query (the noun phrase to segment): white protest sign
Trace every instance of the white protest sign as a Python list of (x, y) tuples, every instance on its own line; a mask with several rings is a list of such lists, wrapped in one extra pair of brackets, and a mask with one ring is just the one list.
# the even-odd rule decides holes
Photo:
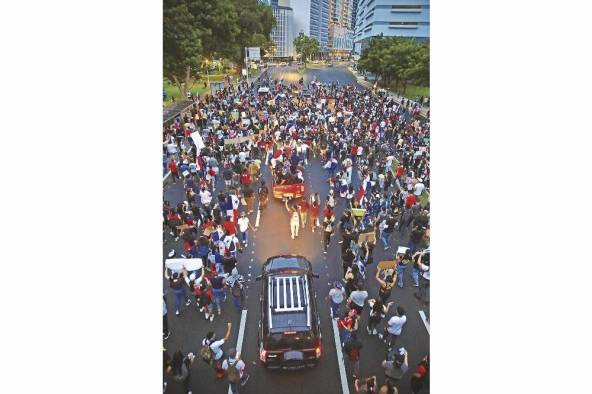
[(196, 146), (197, 151), (198, 155), (199, 153), (205, 146), (205, 145), (201, 136), (199, 132), (197, 131), (195, 132), (194, 132), (190, 135), (193, 141)]

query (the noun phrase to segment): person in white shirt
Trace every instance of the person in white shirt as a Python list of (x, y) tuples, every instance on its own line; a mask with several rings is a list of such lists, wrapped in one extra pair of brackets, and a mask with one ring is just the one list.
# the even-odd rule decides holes
[(368, 291), (364, 290), (362, 284), (357, 284), (354, 291), (352, 291), (347, 301), (349, 307), (356, 310), (359, 316), (361, 315), (367, 298), (368, 298)]
[(291, 208), (288, 206), (288, 202), (286, 199), (285, 205), (287, 210), (290, 214), (291, 215), (290, 220), (290, 227), (291, 237), (294, 241), (295, 237), (298, 237), (298, 233), (300, 225), (298, 210), (295, 206)]
[(340, 304), (344, 301), (345, 297), (345, 290), (342, 285), (340, 281), (335, 281), (326, 299), (331, 298), (331, 314), (333, 319), (339, 319), (339, 308)]
[(210, 205), (212, 198), (212, 197), (211, 193), (204, 187), (202, 187), (200, 192), (199, 193), (201, 202), (204, 207), (208, 207)]
[(243, 164), (245, 164), (247, 156), (247, 152), (246, 151), (242, 151), (238, 153), (239, 161)]
[(205, 337), (202, 342), (202, 346), (208, 345), (212, 353), (213, 358), (215, 362), (214, 368), (219, 374), (223, 373), (220, 362), (222, 358), (224, 353), (222, 347), (224, 344), (230, 337), (232, 323), (228, 321), (227, 326), (227, 331), (223, 339), (216, 340), (216, 336), (213, 331), (209, 331)]
[(414, 194), (418, 197), (422, 194), (425, 189), (425, 185), (422, 183), (422, 179), (418, 177), (417, 182), (414, 187)]
[[(237, 237), (233, 234), (232, 235), (227, 233), (225, 237), (223, 238), (223, 242), (225, 249), (225, 251), (228, 251), (231, 256), (235, 257), (237, 256), (237, 252), (239, 249), (242, 253), (242, 249), (240, 249), (240, 243)], [(226, 254), (221, 254), (224, 255)]]
[(385, 329), (384, 335), (379, 335), (380, 338), (384, 340), (388, 347), (388, 351), (392, 350), (397, 338), (401, 333), (403, 327), (407, 320), (403, 307), (397, 306), (395, 315), (390, 318)]
[(253, 231), (257, 231), (250, 223), (250, 221), (245, 212), (241, 212), (240, 217), (237, 222), (238, 222), (238, 226), (240, 231), (242, 234), (242, 241), (245, 247), (247, 246), (248, 240), (248, 232), (249, 226)]

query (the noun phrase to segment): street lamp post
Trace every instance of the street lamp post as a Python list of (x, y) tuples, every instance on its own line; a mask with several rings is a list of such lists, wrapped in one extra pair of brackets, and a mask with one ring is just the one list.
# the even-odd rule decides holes
[(249, 79), (248, 62), (248, 49), (249, 48), (245, 47), (245, 68), (246, 72), (247, 84), (249, 84)]

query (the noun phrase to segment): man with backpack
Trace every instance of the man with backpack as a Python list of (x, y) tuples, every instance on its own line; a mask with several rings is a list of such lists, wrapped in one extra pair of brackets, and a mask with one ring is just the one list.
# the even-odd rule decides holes
[(242, 309), (242, 303), (244, 296), (243, 289), (243, 285), (241, 282), (241, 277), (237, 269), (238, 268), (233, 268), (230, 276), (228, 277), (227, 282), (228, 287), (232, 290), (230, 290), (233, 300), (233, 303), (238, 313), (240, 313)]
[(227, 332), (223, 339), (216, 340), (216, 334), (212, 331), (208, 332), (202, 343), (202, 349), (200, 350), (200, 354), (204, 362), (205, 362), (212, 366), (216, 372), (218, 380), (222, 378), (224, 374), (224, 370), (222, 369), (220, 361), (222, 360), (224, 353), (221, 348), (230, 337), (232, 322), (227, 322)]
[(384, 368), (386, 380), (389, 380), (394, 383), (398, 383), (402, 379), (403, 375), (407, 372), (408, 368), (408, 354), (407, 350), (403, 347), (398, 349), (387, 355), (387, 357), (382, 363), (382, 367)]
[(230, 385), (231, 390), (233, 394), (237, 394), (239, 391), (239, 387), (243, 387), (247, 382), (250, 376), (249, 374), (244, 371), (246, 366), (243, 360), (240, 359), (240, 353), (237, 353), (235, 348), (230, 348), (228, 352), (228, 356), (222, 363), (222, 368), (226, 373), (227, 379)]

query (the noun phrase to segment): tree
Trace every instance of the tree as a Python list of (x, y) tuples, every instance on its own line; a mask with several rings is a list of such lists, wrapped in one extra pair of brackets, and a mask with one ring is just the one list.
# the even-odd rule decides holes
[(375, 37), (369, 43), (368, 47), (364, 49), (358, 62), (358, 68), (363, 71), (367, 71), (376, 75), (377, 79), (387, 86), (394, 82), (394, 86), (395, 90), (405, 92), (408, 83), (413, 83), (424, 86), (429, 85), (429, 43), (422, 44), (413, 39), (402, 37)]
[(196, 27), (196, 19), (189, 10), (188, 4), (188, 0), (164, 0), (163, 9), (163, 73), (166, 78), (178, 87), (182, 97), (186, 97), (187, 91), (192, 87), (196, 80), (195, 74), (200, 62), (202, 47), (201, 35), (202, 31)]
[(187, 92), (200, 77), (199, 71), (202, 60), (214, 57), (223, 57), (244, 65), (244, 48), (250, 46), (260, 46), (264, 52), (274, 44), (269, 37), (275, 21), (271, 8), (255, 0), (164, 0), (163, 9), (163, 75), (178, 87), (184, 98)]
[(319, 53), (320, 47), (318, 40), (314, 38), (306, 36), (303, 32), (299, 32), (301, 33), (295, 38), (293, 42), (296, 52), (300, 55), (305, 67), (307, 62), (308, 58)]
[(245, 51), (245, 47), (261, 47), (263, 56), (270, 47), (274, 44), (270, 37), (271, 31), (275, 25), (276, 21), (270, 6), (263, 4), (257, 0), (224, 0), (231, 1), (234, 5), (238, 15), (238, 24), (239, 32), (234, 37), (232, 44), (233, 49), (228, 57), (242, 66), (244, 65)]

